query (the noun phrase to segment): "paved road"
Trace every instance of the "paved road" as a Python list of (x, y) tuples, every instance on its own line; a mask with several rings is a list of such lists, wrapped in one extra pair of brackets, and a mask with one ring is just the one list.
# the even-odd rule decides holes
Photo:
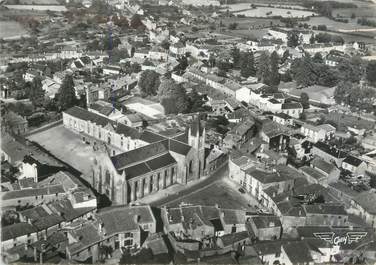
[(160, 207), (166, 204), (173, 202), (173, 201), (197, 191), (199, 189), (201, 189), (210, 185), (214, 182), (228, 176), (228, 163), (226, 163), (220, 168), (215, 172), (203, 180), (194, 184), (179, 192), (160, 199), (155, 201), (150, 204), (154, 206)]

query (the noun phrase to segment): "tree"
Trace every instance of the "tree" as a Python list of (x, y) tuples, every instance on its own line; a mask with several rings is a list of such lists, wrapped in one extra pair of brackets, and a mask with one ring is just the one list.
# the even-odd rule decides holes
[(116, 63), (123, 59), (128, 58), (129, 58), (128, 51), (126, 49), (122, 49), (116, 48), (111, 51), (111, 63)]
[(169, 41), (165, 39), (165, 40), (162, 41), (161, 46), (164, 50), (169, 50), (170, 45)]
[(28, 97), (33, 104), (33, 105), (38, 106), (42, 105), (43, 103), (45, 91), (43, 90), (42, 81), (41, 77), (39, 75), (35, 77), (34, 78), (29, 87), (29, 91), (27, 93)]
[(292, 62), (291, 69), (292, 74), (298, 85), (303, 86), (308, 86), (313, 85), (317, 83), (317, 76), (313, 71), (314, 66), (312, 61), (310, 57), (306, 55), (305, 57), (301, 59), (297, 59)]
[(316, 52), (312, 60), (313, 60), (314, 63), (324, 63), (323, 57), (322, 56), (320, 52)]
[(314, 34), (312, 34), (309, 41), (311, 43), (309, 44), (314, 44), (315, 42), (315, 38)]
[(256, 72), (256, 70), (254, 64), (254, 56), (251, 50), (250, 52), (246, 52), (241, 54), (242, 55), (240, 58), (240, 71), (242, 76), (246, 78), (247, 78), (250, 76), (255, 76)]
[(183, 113), (187, 111), (188, 106), (189, 102), (186, 92), (183, 86), (180, 84), (175, 83), (172, 79), (165, 78), (161, 83), (158, 90), (158, 96), (162, 105), (165, 109), (165, 113), (168, 114), (175, 113), (175, 114), (179, 113)]
[(281, 59), (281, 63), (284, 63), (290, 56), (290, 54), (288, 50), (286, 50), (283, 54)]
[(2, 214), (2, 226), (13, 225), (11, 224), (19, 223), (19, 216), (17, 212), (13, 210), (5, 210)]
[(337, 73), (336, 71), (337, 79), (340, 80), (347, 80), (353, 83), (359, 83), (363, 75), (363, 67), (361, 59), (358, 57), (354, 57), (350, 59), (352, 60), (341, 60), (336, 67)]
[(368, 81), (372, 84), (375, 84), (376, 82), (376, 60), (373, 60), (369, 62), (366, 68), (366, 77)]
[(204, 106), (205, 103), (204, 96), (199, 94), (195, 88), (193, 88), (191, 92), (188, 96), (189, 96), (189, 112), (193, 113), (196, 112), (209, 111), (212, 109), (208, 106)]
[(136, 14), (132, 16), (130, 23), (131, 28), (136, 29), (140, 29), (145, 27), (141, 19), (140, 15)]
[(300, 96), (302, 107), (303, 105), (303, 109), (308, 109), (309, 107), (309, 97), (307, 93), (303, 92), (303, 94), (302, 92)]
[(273, 87), (278, 87), (278, 86), (280, 82), (280, 75), (278, 71), (279, 69), (279, 57), (276, 51), (273, 51), (273, 52), (270, 57), (270, 76), (269, 85)]
[(231, 23), (228, 25), (228, 29), (230, 30), (234, 30), (238, 27), (238, 23), (234, 22), (235, 23)]
[(233, 64), (234, 68), (238, 68), (240, 64), (240, 60), (241, 58), (239, 49), (235, 46), (231, 49), (231, 55), (233, 60)]
[(260, 55), (259, 62), (259, 63), (257, 71), (257, 76), (259, 81), (266, 84), (269, 84), (270, 72), (270, 59), (268, 53), (264, 52)]
[(58, 100), (58, 105), (60, 109), (61, 110), (65, 110), (70, 108), (76, 105), (77, 103), (77, 99), (76, 97), (74, 83), (72, 75), (66, 75), (63, 81), (59, 91)]
[(156, 95), (160, 84), (160, 78), (159, 74), (152, 70), (146, 70), (142, 72), (138, 82), (138, 86), (140, 89), (141, 93), (143, 97), (151, 95)]
[(299, 45), (300, 43), (300, 38), (298, 32), (295, 30), (293, 30), (288, 32), (287, 41), (287, 46), (290, 47), (295, 47)]
[(123, 16), (117, 17), (119, 16), (114, 16), (113, 19), (114, 24), (122, 29), (126, 29), (129, 28), (129, 22), (127, 18)]

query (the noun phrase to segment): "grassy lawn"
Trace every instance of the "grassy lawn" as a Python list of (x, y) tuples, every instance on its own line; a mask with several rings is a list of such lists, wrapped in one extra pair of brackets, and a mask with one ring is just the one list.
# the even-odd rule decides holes
[(182, 198), (171, 203), (166, 206), (170, 207), (174, 207), (178, 206), (181, 202), (193, 204), (208, 205), (213, 205), (218, 204), (220, 207), (230, 209), (245, 209), (249, 210), (253, 209), (248, 206), (249, 200), (246, 196), (239, 192), (236, 188), (231, 186), (227, 183), (223, 181), (218, 181), (207, 187)]

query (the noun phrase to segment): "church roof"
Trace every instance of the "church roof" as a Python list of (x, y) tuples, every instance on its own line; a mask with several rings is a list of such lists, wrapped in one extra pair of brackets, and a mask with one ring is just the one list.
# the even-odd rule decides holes
[(158, 157), (150, 159), (150, 160), (134, 165), (130, 167), (124, 168), (125, 173), (128, 180), (132, 178), (133, 178), (144, 175), (155, 170), (169, 166), (173, 164), (176, 164), (176, 160), (168, 153), (167, 153)]
[(115, 167), (118, 171), (133, 165), (147, 160), (153, 157), (159, 156), (163, 154), (168, 152), (167, 143), (168, 140), (164, 140), (162, 141), (153, 143), (133, 150), (110, 157)]

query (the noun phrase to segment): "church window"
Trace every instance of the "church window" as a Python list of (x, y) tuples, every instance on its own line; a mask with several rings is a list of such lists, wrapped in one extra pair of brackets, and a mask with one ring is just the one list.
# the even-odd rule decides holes
[(109, 172), (107, 171), (106, 170), (105, 182), (108, 184), (112, 183), (111, 182), (111, 177)]

